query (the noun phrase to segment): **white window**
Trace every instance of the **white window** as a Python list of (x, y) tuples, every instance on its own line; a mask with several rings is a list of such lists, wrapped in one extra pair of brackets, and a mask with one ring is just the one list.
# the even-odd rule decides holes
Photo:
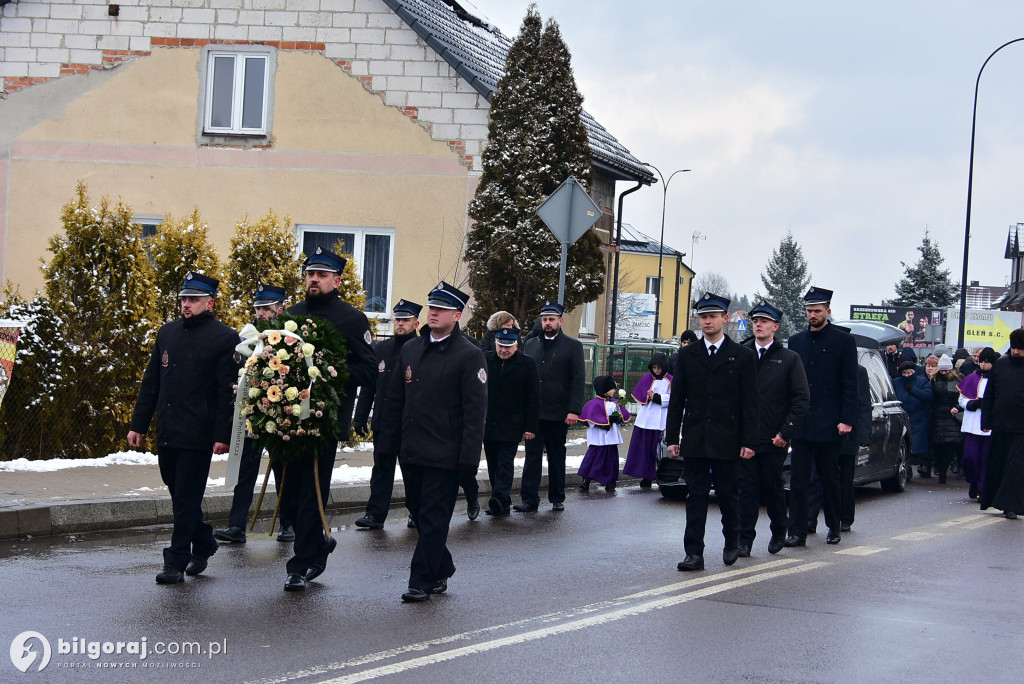
[(208, 46), (204, 49), (205, 61), (203, 133), (207, 135), (232, 135), (265, 136), (269, 131), (269, 111), (272, 93), (273, 54), (264, 48), (254, 51), (233, 48), (229, 50), (219, 49), (225, 46)]
[(597, 313), (597, 301), (584, 304), (582, 314), (579, 334), (597, 335), (596, 327)]
[(139, 225), (142, 229), (141, 233), (142, 239), (148, 239), (153, 237), (157, 234), (159, 227), (165, 219), (165, 216), (159, 215), (145, 215), (137, 214), (132, 216), (132, 222)]
[(648, 294), (655, 294), (659, 300), (660, 298), (660, 278), (656, 277), (646, 277), (646, 288), (645, 292)]
[[(298, 224), (297, 228), (300, 248), (303, 253), (310, 254), (320, 247), (342, 254), (352, 255), (355, 259), (357, 273), (361, 279), (366, 296), (365, 313), (390, 319), (392, 292), (392, 280), (394, 237), (394, 229), (370, 228), (360, 228)], [(340, 240), (341, 246), (336, 246)]]

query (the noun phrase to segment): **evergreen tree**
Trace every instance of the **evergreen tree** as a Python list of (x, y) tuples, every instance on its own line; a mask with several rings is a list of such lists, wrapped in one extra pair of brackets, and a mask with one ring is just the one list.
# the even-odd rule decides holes
[(52, 370), (74, 386), (75, 395), (62, 410), (68, 411), (80, 427), (79, 437), (84, 451), (94, 455), (104, 455), (123, 446), (139, 385), (160, 320), (156, 307), (153, 273), (139, 226), (133, 222), (131, 208), (120, 202), (113, 205), (104, 197), (98, 207), (90, 208), (86, 184), (79, 182), (73, 199), (62, 210), (64, 231), (50, 238), (49, 250), (54, 256), (43, 268), (47, 300), (63, 327), (62, 334), (74, 342), (62, 363)]
[(215, 311), (223, 322), (237, 330), (253, 319), (253, 294), (262, 282), (274, 283), (284, 288), (289, 295), (288, 305), (293, 303), (303, 296), (302, 256), (298, 256), (298, 243), (293, 230), (290, 218), (286, 217), (282, 221), (271, 209), (266, 214), (250, 224), (247, 216), (237, 223), (235, 233), (230, 242), (231, 250), (227, 266), (227, 282), (221, 285), (221, 299)]
[[(589, 192), (591, 163), (589, 145), (580, 116), (583, 104), (571, 71), (570, 56), (553, 21), (544, 29), (535, 5), (530, 5), (519, 34), (508, 53), (505, 72), (491, 100), (487, 147), (483, 155), (483, 173), (469, 213), (476, 223), (467, 238), (466, 257), (470, 283), (480, 316), (474, 316), (470, 327), (481, 330), (490, 312), (508, 310), (525, 324), (534, 317), (543, 301), (557, 297), (561, 246), (534, 212), (544, 199), (572, 174)], [(598, 297), (604, 286), (604, 263), (596, 234), (591, 230), (569, 249), (564, 303), (567, 310)]]
[(883, 305), (898, 307), (933, 307), (944, 308), (956, 304), (959, 300), (960, 283), (951, 280), (949, 269), (941, 269), (944, 260), (937, 243), (932, 241), (926, 227), (922, 243), (917, 247), (921, 257), (912, 267), (901, 261), (904, 271), (904, 276), (895, 286), (896, 296), (892, 299), (883, 301)]
[(803, 298), (809, 287), (811, 276), (800, 246), (789, 231), (774, 251), (760, 279), (766, 294), (757, 293), (756, 298), (765, 300), (784, 313), (777, 335), (783, 341), (806, 326), (806, 316)]
[(169, 321), (179, 317), (180, 311), (177, 296), (186, 274), (191, 271), (220, 279), (219, 261), (216, 251), (207, 239), (208, 227), (202, 220), (199, 209), (195, 206), (191, 216), (176, 220), (168, 215), (156, 235), (149, 240), (150, 253), (155, 273), (154, 281), (157, 292), (157, 307), (161, 321)]

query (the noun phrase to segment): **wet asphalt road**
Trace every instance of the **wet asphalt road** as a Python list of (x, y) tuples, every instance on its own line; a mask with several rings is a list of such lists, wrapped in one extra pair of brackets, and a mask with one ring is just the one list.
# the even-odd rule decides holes
[[(333, 517), (339, 544), (326, 573), (303, 594), (282, 592), (287, 546), (255, 534), (245, 546), (223, 545), (204, 576), (173, 587), (154, 584), (168, 528), (0, 543), (0, 581), (5, 589), (0, 626), (0, 681), (275, 681), (500, 682), (669, 681), (838, 682), (890, 681), (1020, 682), (1024, 668), (1024, 519), (1011, 522), (968, 501), (962, 481), (944, 487), (915, 478), (905, 494), (883, 494), (876, 485), (859, 490), (857, 522), (838, 547), (825, 546), (823, 534), (809, 536), (809, 547), (767, 555), (767, 522), (763, 515), (753, 556), (729, 568), (723, 566), (717, 509), (709, 517), (705, 573), (679, 573), (685, 507), (638, 488), (570, 494), (565, 513), (553, 514), (545, 504), (538, 513), (467, 522), (462, 503), (453, 522), (450, 544), (458, 569), (447, 594), (415, 606), (400, 603), (416, 532), (405, 528), (403, 510), (396, 509), (383, 532), (358, 531), (351, 525), (358, 512)], [(45, 670), (21, 674), (4, 653), (19, 632), (38, 631), (51, 644), (51, 661)], [(146, 642), (149, 657), (60, 653), (60, 641), (73, 645), (76, 637), (87, 642)], [(172, 649), (181, 641), (196, 642), (214, 655), (156, 655), (154, 648)], [(26, 644), (41, 654), (39, 640)]]

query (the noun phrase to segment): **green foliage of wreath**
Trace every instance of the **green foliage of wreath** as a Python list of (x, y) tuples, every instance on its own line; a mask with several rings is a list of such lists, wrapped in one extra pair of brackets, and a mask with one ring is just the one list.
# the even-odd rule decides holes
[(257, 441), (259, 447), (267, 450), (272, 461), (293, 462), (317, 456), (328, 442), (335, 439), (339, 429), (339, 409), (349, 375), (346, 360), (348, 350), (344, 340), (330, 322), (317, 317), (297, 316), (283, 313), (274, 319), (260, 319), (255, 322), (263, 345), (258, 354), (253, 354), (245, 364), (243, 377), (248, 381), (248, 391), (241, 409), (249, 436)]

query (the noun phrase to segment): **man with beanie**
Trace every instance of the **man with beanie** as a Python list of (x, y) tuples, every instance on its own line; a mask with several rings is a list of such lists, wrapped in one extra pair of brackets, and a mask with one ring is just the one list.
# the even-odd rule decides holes
[(160, 474), (171, 495), (174, 521), (170, 545), (163, 551), (164, 565), (155, 582), (162, 584), (175, 584), (184, 581), (184, 573), (193, 576), (202, 573), (218, 547), (211, 526), (203, 520), (202, 503), (213, 454), (226, 454), (229, 449), (234, 403), (233, 384), (237, 379), (237, 365), (234, 359), (238, 333), (217, 320), (212, 313), (219, 284), (217, 279), (190, 271), (185, 278), (179, 295), (182, 317), (160, 327), (141, 385), (127, 438), (130, 448), (140, 448), (155, 412), (157, 419), (157, 445)]
[(1024, 514), (1024, 331), (1024, 330), (1020, 327), (1010, 333), (1010, 347), (1007, 354), (994, 363), (982, 401), (982, 428), (992, 431), (992, 441), (980, 496), (980, 506), (983, 511), (990, 506), (1003, 510), (1006, 518), (1016, 520), (1019, 514)]

